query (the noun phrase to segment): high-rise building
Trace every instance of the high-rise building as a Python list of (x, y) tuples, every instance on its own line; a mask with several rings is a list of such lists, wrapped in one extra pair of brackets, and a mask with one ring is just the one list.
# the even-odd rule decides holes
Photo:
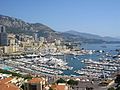
[(4, 26), (0, 25), (0, 34), (1, 32), (6, 33), (5, 28)]
[(33, 34), (34, 39), (37, 43), (38, 39), (38, 33), (37, 32)]
[(7, 46), (8, 44), (7, 34), (5, 28), (5, 26), (0, 25), (0, 46)]
[(44, 37), (40, 37), (39, 40), (39, 41), (43, 43), (44, 41), (45, 43), (45, 38)]

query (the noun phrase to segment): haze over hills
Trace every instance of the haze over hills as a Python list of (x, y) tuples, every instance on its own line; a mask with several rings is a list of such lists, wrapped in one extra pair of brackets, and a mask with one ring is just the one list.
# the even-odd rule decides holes
[(91, 43), (95, 43), (114, 42), (116, 43), (117, 41), (117, 43), (120, 42), (120, 39), (118, 39), (110, 37), (100, 37), (102, 36), (86, 33), (82, 33), (74, 31), (70, 30), (72, 31), (62, 32), (58, 32), (52, 29), (46, 25), (45, 25), (41, 23), (30, 23), (23, 21), (23, 20), (12, 17), (1, 15), (0, 16), (0, 25), (2, 25), (6, 26), (6, 29), (8, 33), (20, 34), (24, 34), (22, 33), (31, 35), (36, 32), (37, 32), (39, 37), (41, 36), (47, 38), (49, 40), (58, 39), (62, 39), (64, 41), (76, 42)]
[(91, 39), (101, 39), (105, 41), (120, 41), (120, 39), (118, 38), (116, 38), (108, 36), (103, 36), (105, 37), (97, 35), (88, 33), (84, 33), (72, 30), (71, 30), (69, 31), (63, 32), (65, 33), (74, 34), (72, 35), (80, 36), (84, 38)]

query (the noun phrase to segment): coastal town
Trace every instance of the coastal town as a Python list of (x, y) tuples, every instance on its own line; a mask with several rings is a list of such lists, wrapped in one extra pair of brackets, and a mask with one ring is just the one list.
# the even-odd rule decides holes
[[(9, 35), (6, 31), (6, 30), (5, 26), (1, 25), (0, 28), (0, 79), (0, 88), (2, 88), (2, 90), (107, 90), (111, 88), (116, 88), (117, 83), (115, 83), (116, 78), (118, 78), (119, 74), (120, 64), (119, 59), (119, 55), (115, 56), (113, 56), (113, 58), (117, 58), (117, 60), (105, 60), (103, 59), (99, 61), (94, 61), (91, 59), (85, 59), (80, 62), (85, 64), (85, 67), (79, 70), (73, 71), (78, 74), (80, 75), (65, 75), (64, 72), (65, 70), (69, 70), (68, 71), (73, 69), (73, 67), (69, 66), (67, 61), (62, 58), (56, 58), (59, 56), (71, 55), (75, 56), (72, 58), (76, 58), (76, 56), (85, 55), (90, 55), (94, 53), (103, 53), (103, 51), (87, 50), (83, 49), (80, 48), (79, 44), (68, 42), (64, 42), (61, 40), (54, 39), (56, 40), (49, 42), (43, 37), (38, 37), (36, 31), (32, 36), (28, 35), (24, 35), (24, 34), (20, 35), (11, 33)], [(106, 56), (110, 56), (107, 53)]]
[(0, 90), (120, 90), (120, 0), (0, 0)]

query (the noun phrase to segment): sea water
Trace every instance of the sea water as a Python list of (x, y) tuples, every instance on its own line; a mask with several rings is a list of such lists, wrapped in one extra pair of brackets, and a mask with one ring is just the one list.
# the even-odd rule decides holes
[(105, 52), (103, 53), (98, 53), (88, 54), (75, 56), (73, 55), (65, 55), (66, 57), (66, 61), (68, 62), (68, 66), (70, 66), (74, 68), (71, 70), (65, 70), (64, 73), (66, 75), (74, 75), (78, 76), (80, 74), (78, 74), (73, 71), (79, 70), (85, 66), (85, 64), (81, 62), (82, 60), (87, 59), (91, 59), (97, 61), (101, 59), (99, 58), (106, 59), (104, 58), (113, 59), (112, 57), (107, 57), (106, 58), (105, 53), (108, 53), (112, 55), (113, 57), (113, 55), (117, 55), (118, 52), (116, 52), (116, 49), (120, 49), (120, 44), (84, 44), (83, 46), (82, 44), (80, 48), (83, 48), (87, 50), (99, 50), (97, 51), (101, 50)]

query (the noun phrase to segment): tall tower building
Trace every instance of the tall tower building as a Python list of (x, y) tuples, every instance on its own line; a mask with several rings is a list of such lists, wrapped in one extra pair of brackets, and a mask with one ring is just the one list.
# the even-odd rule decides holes
[(33, 34), (34, 39), (37, 43), (38, 39), (38, 33), (37, 32)]
[(7, 46), (8, 45), (8, 41), (7, 34), (5, 28), (5, 26), (0, 25), (0, 46)]

